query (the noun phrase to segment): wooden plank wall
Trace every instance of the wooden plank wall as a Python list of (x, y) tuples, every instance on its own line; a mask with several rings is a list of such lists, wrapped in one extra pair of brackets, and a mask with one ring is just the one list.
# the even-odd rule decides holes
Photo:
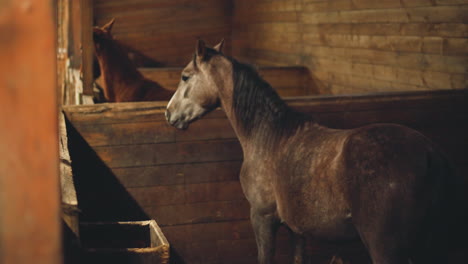
[[(155, 219), (162, 228), (173, 249), (172, 256), (173, 263), (256, 263), (256, 248), (249, 220), (249, 206), (243, 195), (238, 179), (239, 169), (242, 158), (242, 152), (228, 121), (221, 110), (217, 110), (191, 125), (187, 131), (179, 131), (169, 126), (164, 119), (165, 104), (160, 102), (105, 104), (90, 106), (70, 106), (63, 108), (69, 123), (70, 149), (82, 220), (90, 221)], [(395, 122), (418, 129), (431, 138), (444, 149), (455, 163), (460, 174), (468, 175), (468, 166), (466, 159), (468, 152), (468, 120), (465, 115), (468, 105), (468, 91), (443, 92), (357, 96), (337, 97), (306, 97), (287, 100), (289, 104), (303, 111), (311, 113), (320, 123), (336, 128), (351, 128), (375, 122)], [(353, 263), (365, 263), (366, 256), (360, 244), (342, 245), (309, 243), (308, 248), (314, 263), (329, 263), (334, 253)], [(278, 243), (277, 263), (291, 263), (286, 259), (291, 250), (287, 230), (281, 229)]]
[[(282, 97), (302, 96), (311, 94), (309, 88), (310, 78), (308, 68), (297, 66), (293, 67), (264, 67), (258, 68), (259, 73)], [(166, 89), (175, 91), (178, 86), (183, 68), (173, 67), (171, 68), (141, 68), (139, 69), (144, 76), (158, 83)]]
[(233, 31), (232, 43), (234, 55), (257, 64), (286, 66), (299, 65), (308, 67), (312, 76), (312, 88), (316, 94), (344, 94), (389, 91), (455, 89), (468, 87), (467, 79), (468, 65), (468, 0), (338, 0), (334, 1), (314, 0), (234, 0)]
[(229, 53), (230, 45), (232, 0), (211, 0), (197, 1), (175, 0), (115, 0), (111, 1), (103, 0), (94, 0), (95, 6), (95, 24), (101, 26), (112, 18), (116, 18), (113, 32), (116, 39), (135, 50), (136, 56), (143, 56), (146, 61), (153, 61), (159, 65), (168, 66), (182, 66), (188, 62), (194, 51), (197, 38), (202, 38), (213, 46), (223, 38), (227, 40), (226, 52)]

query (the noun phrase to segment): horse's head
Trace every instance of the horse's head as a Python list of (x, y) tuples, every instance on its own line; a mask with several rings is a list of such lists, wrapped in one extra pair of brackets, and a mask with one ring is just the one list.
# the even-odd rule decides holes
[(196, 120), (205, 114), (211, 111), (220, 105), (219, 94), (219, 89), (223, 84), (221, 73), (227, 73), (228, 71), (225, 66), (227, 59), (221, 54), (224, 40), (213, 48), (208, 48), (202, 40), (198, 40), (196, 50), (192, 61), (186, 66), (182, 72), (180, 81), (177, 90), (167, 105), (166, 114), (167, 121), (172, 125), (180, 129), (186, 129), (190, 123)]
[(111, 31), (115, 20), (113, 17), (113, 19), (103, 26), (101, 27), (94, 27), (93, 30), (93, 38), (95, 50), (97, 55), (101, 54), (108, 42), (112, 41), (113, 37), (112, 38)]

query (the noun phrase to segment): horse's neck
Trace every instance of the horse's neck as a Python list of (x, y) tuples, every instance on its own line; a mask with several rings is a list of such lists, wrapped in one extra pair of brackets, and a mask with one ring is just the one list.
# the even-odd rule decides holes
[(231, 60), (232, 69), (224, 70), (225, 74), (215, 80), (222, 80), (222, 83), (217, 84), (220, 99), (227, 116), (239, 139), (245, 152), (246, 147), (252, 145), (268, 149), (271, 144), (279, 144), (284, 137), (294, 132), (296, 128), (302, 125), (306, 119), (304, 115), (295, 112), (285, 103), (271, 86), (261, 78), (256, 70), (247, 65)]
[[(259, 123), (257, 128), (254, 129), (248, 133), (244, 130), (244, 126), (242, 123), (243, 119), (236, 117), (236, 112), (233, 108), (232, 96), (225, 96), (221, 99), (223, 110), (224, 110), (229, 121), (235, 132), (244, 152), (244, 155), (258, 153), (269, 149), (275, 145), (281, 143), (281, 139), (278, 135), (278, 131), (274, 131), (274, 125), (267, 123)], [(290, 116), (293, 118), (295, 116)]]
[(107, 48), (107, 54), (98, 57), (99, 63), (104, 80), (104, 92), (107, 98), (112, 100), (117, 94), (131, 86), (138, 86), (145, 80), (141, 74), (132, 63), (123, 49), (118, 43), (115, 42)]

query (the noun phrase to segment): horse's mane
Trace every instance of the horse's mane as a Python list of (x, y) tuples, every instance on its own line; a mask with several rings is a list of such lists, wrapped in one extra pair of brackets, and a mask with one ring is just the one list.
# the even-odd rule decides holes
[(285, 103), (271, 86), (264, 80), (260, 76), (256, 70), (251, 66), (247, 64), (241, 63), (232, 58), (227, 58), (232, 62), (233, 72), (233, 81), (234, 85), (233, 92), (233, 102), (232, 106), (238, 122), (242, 127), (245, 134), (249, 136), (254, 132), (260, 132), (260, 137), (271, 137), (280, 136), (292, 132), (305, 121), (312, 119), (304, 114), (294, 110)]

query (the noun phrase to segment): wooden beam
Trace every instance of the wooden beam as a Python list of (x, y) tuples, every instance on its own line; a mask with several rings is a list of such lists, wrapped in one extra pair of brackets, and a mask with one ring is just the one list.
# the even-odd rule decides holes
[(82, 22), (81, 31), (82, 60), (82, 67), (83, 95), (88, 96), (93, 96), (93, 55), (94, 51), (92, 34), (93, 22), (93, 0), (80, 0), (81, 6), (81, 24)]
[(0, 104), (2, 108), (0, 114), (0, 263), (18, 263), (57, 264), (62, 262), (60, 238), (60, 210), (58, 164), (58, 135), (57, 96), (56, 46), (55, 1), (45, 0), (29, 1), (19, 0), (11, 1), (0, 1), (0, 37)]

